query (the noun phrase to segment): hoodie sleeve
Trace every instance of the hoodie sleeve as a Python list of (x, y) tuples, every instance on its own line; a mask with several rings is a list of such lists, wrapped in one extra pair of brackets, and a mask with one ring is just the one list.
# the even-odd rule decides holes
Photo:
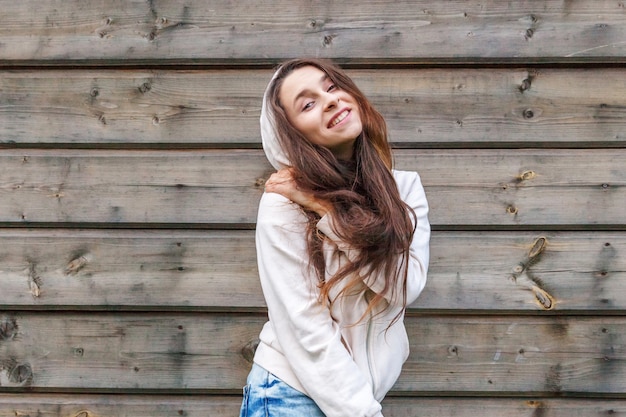
[(328, 417), (382, 417), (381, 406), (375, 398), (370, 385), (343, 344), (339, 327), (333, 320), (328, 307), (318, 302), (319, 292), (314, 274), (310, 273), (305, 232), (306, 219), (298, 206), (279, 194), (265, 193), (262, 198), (259, 207), (256, 234), (257, 254), (261, 284), (268, 308), (269, 317), (275, 331), (280, 348), (307, 393)]
[[(430, 225), (428, 219), (428, 204), (419, 175), (415, 172), (396, 171), (395, 178), (402, 198), (414, 211), (416, 215), (416, 227), (409, 251), (407, 287), (407, 305), (415, 301), (425, 286), (429, 260)], [(341, 240), (335, 232), (332, 215), (327, 214), (319, 221), (317, 226), (350, 260), (354, 260), (358, 254), (358, 250), (353, 248), (347, 243)], [(372, 274), (364, 279), (364, 283), (375, 292), (380, 294), (383, 290), (385, 283), (385, 277), (381, 274)], [(383, 294), (387, 301), (397, 303), (402, 300), (394, 300)], [(399, 293), (399, 287), (395, 293)]]

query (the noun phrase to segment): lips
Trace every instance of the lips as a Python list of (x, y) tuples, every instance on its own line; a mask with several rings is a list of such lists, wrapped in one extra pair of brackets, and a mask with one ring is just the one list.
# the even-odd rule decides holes
[(333, 117), (329, 122), (327, 126), (329, 128), (331, 128), (335, 126), (341, 122), (350, 114), (350, 110), (348, 109), (344, 109), (335, 115)]

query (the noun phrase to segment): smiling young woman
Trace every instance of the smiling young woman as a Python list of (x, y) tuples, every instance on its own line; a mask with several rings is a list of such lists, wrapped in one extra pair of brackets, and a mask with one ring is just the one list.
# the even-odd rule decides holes
[(277, 170), (268, 180), (259, 207), (256, 234), (259, 274), (270, 317), (260, 333), (260, 342), (244, 391), (240, 416), (298, 416), (361, 417), (382, 416), (381, 401), (395, 382), (408, 355), (408, 340), (403, 321), (406, 306), (417, 298), (425, 284), (428, 265), (430, 229), (427, 217), (428, 206), (418, 173), (394, 170), (385, 121), (345, 72), (328, 62), (309, 59), (287, 61), (276, 71), (265, 93), (260, 121), (263, 145), (267, 158)]
[(319, 68), (311, 66), (306, 66), (294, 70), (284, 81), (279, 94), (279, 99), (290, 123), (313, 143), (330, 149), (338, 159), (349, 160), (352, 156), (354, 143), (363, 129), (356, 100), (349, 93), (337, 87), (333, 81)]

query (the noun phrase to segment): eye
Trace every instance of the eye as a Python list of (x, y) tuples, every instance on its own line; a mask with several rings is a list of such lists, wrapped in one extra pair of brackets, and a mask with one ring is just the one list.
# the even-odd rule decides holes
[(327, 87), (327, 92), (329, 92), (336, 89), (337, 88), (335, 84), (330, 84), (328, 88)]
[(306, 102), (303, 107), (302, 110), (303, 111), (310, 109), (314, 104), (314, 102), (312, 101), (308, 101), (310, 102)]

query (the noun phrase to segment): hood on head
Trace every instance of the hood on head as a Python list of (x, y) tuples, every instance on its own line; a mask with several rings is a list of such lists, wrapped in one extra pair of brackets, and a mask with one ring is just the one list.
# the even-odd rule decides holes
[(268, 102), (269, 100), (269, 91), (270, 87), (281, 70), (282, 67), (275, 72), (266, 89), (263, 98), (260, 120), (260, 124), (262, 143), (263, 148), (267, 158), (273, 167), (278, 170), (290, 166), (291, 164), (280, 143), (275, 127), (275, 116)]

